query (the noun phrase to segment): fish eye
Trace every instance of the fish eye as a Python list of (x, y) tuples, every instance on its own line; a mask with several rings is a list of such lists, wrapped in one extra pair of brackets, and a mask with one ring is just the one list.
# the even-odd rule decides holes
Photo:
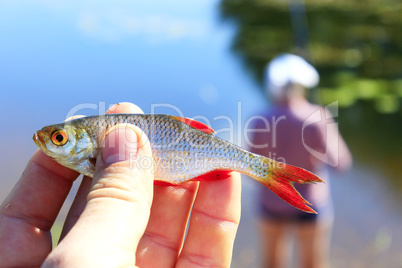
[(57, 130), (52, 133), (51, 138), (52, 143), (58, 146), (62, 146), (66, 144), (68, 140), (68, 136), (66, 132), (67, 131), (61, 130)]

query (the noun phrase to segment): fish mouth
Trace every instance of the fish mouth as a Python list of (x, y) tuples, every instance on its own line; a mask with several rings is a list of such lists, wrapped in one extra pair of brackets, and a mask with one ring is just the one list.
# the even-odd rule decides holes
[(42, 147), (40, 146), (45, 142), (43, 138), (43, 132), (39, 130), (35, 134), (34, 132), (33, 139), (33, 140), (38, 147)]

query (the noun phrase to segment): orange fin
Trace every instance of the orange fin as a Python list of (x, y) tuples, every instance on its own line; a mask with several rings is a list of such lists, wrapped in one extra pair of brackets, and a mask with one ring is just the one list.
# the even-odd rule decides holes
[[(214, 170), (214, 171), (209, 172), (201, 175), (190, 180), (191, 181), (208, 181), (224, 179), (231, 177), (231, 171)], [(168, 186), (177, 186), (178, 184), (171, 183), (164, 181), (155, 180), (154, 183), (154, 185)]]
[(268, 186), (273, 192), (286, 201), (297, 208), (303, 211), (311, 213), (316, 213), (313, 209), (309, 207), (310, 203), (303, 198), (293, 185), (295, 182), (303, 184), (308, 183), (323, 182), (319, 177), (308, 171), (301, 168), (284, 164), (280, 164), (272, 173), (270, 182)]
[(266, 158), (267, 166), (271, 166), (271, 171), (268, 176), (264, 178), (258, 177), (252, 177), (267, 187), (280, 197), (290, 204), (299, 209), (306, 212), (312, 213), (316, 213), (313, 209), (309, 207), (310, 203), (303, 198), (298, 191), (294, 188), (293, 183), (302, 183), (300, 184), (308, 183), (323, 182), (319, 177), (308, 171), (301, 168), (281, 163), (274, 162), (273, 160)]
[(190, 180), (193, 181), (207, 181), (225, 179), (231, 177), (231, 174), (229, 174), (233, 171), (225, 171), (219, 170), (215, 170), (199, 176), (192, 179)]
[(316, 213), (313, 209), (308, 206), (308, 205), (312, 205), (307, 201), (306, 201), (294, 187), (292, 182), (288, 181), (280, 176), (273, 175), (272, 178), (273, 178), (273, 182), (268, 186), (268, 188), (280, 197), (290, 204), (299, 209), (306, 212), (312, 213)]
[(288, 180), (298, 183), (303, 184), (307, 183), (324, 182), (324, 181), (314, 174), (302, 168), (290, 165), (283, 164), (279, 166), (281, 167), (277, 169), (276, 168), (276, 173), (280, 173), (280, 176)]
[(208, 134), (212, 134), (216, 132), (210, 127), (205, 124), (195, 120), (188, 118), (181, 117), (177, 116), (169, 116), (174, 119), (190, 126), (194, 128), (204, 132)]

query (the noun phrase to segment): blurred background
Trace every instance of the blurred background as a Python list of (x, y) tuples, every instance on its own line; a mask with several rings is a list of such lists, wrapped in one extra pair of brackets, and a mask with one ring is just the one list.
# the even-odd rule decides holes
[[(338, 1), (294, 0), (285, 1), (265, 0), (204, 0), (94, 1), (2, 0), (0, 4), (0, 174), (0, 201), (11, 190), (37, 146), (31, 140), (33, 132), (45, 125), (63, 121), (69, 111), (87, 115), (102, 113), (109, 105), (123, 101), (134, 102), (146, 112), (164, 113), (202, 118), (210, 123), (217, 130), (230, 127), (225, 117), (232, 120), (235, 132), (220, 134), (235, 143), (243, 145), (242, 129), (246, 120), (268, 106), (262, 85), (263, 66), (276, 55), (283, 52), (297, 53), (307, 58), (318, 70), (321, 76), (320, 86), (309, 96), (312, 101), (324, 105), (337, 101), (340, 107), (338, 121), (340, 130), (352, 151), (355, 163), (352, 171), (342, 175), (333, 174), (332, 187), (336, 213), (331, 252), (331, 264), (335, 267), (402, 267), (402, 175), (402, 37), (401, 2), (396, 0)], [(243, 178), (242, 219), (234, 250), (232, 267), (258, 267), (260, 250), (257, 238), (254, 194), (256, 186), (251, 180)], [(74, 195), (76, 184), (59, 217), (59, 223), (63, 220)]]

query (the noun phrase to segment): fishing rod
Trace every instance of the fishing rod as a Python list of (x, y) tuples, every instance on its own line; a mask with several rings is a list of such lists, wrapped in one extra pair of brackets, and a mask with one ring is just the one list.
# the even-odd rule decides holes
[[(314, 66), (314, 60), (311, 52), (310, 43), (309, 27), (306, 9), (305, 2), (304, 0), (289, 0), (288, 5), (291, 23), (292, 30), (297, 54), (298, 54), (309, 62)], [(322, 102), (317, 90), (312, 88), (310, 95), (314, 100), (317, 104), (321, 104)]]

